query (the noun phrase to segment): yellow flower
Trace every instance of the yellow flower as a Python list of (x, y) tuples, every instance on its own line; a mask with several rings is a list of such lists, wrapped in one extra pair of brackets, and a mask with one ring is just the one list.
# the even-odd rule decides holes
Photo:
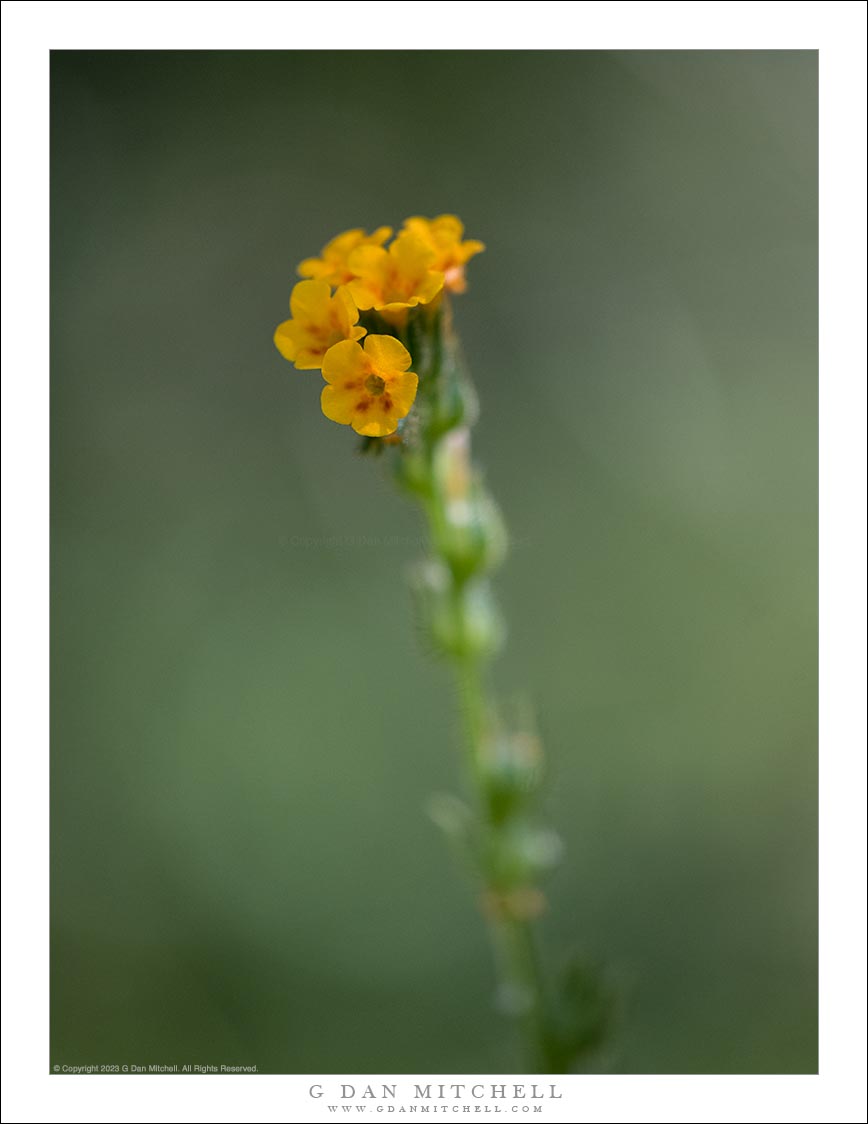
[(394, 433), (400, 419), (407, 415), (415, 399), (418, 382), (417, 375), (408, 369), (412, 360), (410, 354), (398, 340), (389, 335), (368, 335), (363, 345), (349, 340), (338, 343), (329, 350), (324, 359), (322, 373), (329, 385), (323, 388), (321, 399), (322, 410), (326, 417), (341, 424), (351, 425), (356, 432), (364, 436), (381, 437)]
[(274, 342), (281, 354), (301, 370), (322, 368), (324, 355), (337, 341), (358, 340), (366, 334), (366, 329), (356, 325), (360, 314), (346, 290), (342, 287), (332, 296), (329, 284), (321, 280), (302, 280), (294, 286), (290, 300), (292, 318), (280, 324), (274, 333)]
[(437, 252), (412, 232), (402, 232), (387, 249), (377, 246), (365, 245), (356, 249), (349, 255), (348, 264), (356, 277), (347, 283), (347, 288), (360, 309), (373, 309), (392, 313), (430, 302), (441, 291), (444, 281), (443, 273), (432, 269)]
[(445, 214), (432, 219), (416, 216), (405, 219), (404, 230), (413, 233), (436, 252), (432, 268), (445, 274), (445, 289), (455, 292), (464, 292), (466, 288), (464, 269), (466, 263), (471, 257), (485, 249), (484, 243), (476, 240), (462, 241), (464, 230), (463, 224), (455, 215)]
[(390, 227), (382, 226), (369, 236), (360, 228), (346, 231), (336, 236), (322, 249), (320, 258), (311, 258), (303, 260), (298, 267), (298, 272), (301, 276), (325, 281), (334, 286), (342, 285), (353, 278), (353, 272), (346, 267), (349, 254), (358, 247), (364, 245), (381, 246), (393, 234)]

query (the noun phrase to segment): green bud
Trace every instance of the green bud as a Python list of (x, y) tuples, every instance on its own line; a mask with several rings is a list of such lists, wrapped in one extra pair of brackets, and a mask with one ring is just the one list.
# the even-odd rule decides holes
[(479, 581), (456, 586), (448, 568), (436, 559), (430, 559), (414, 568), (411, 574), (411, 581), (421, 622), (426, 630), (435, 649), (444, 655), (455, 658), (480, 658), (495, 654), (503, 639), (504, 628), (487, 583)]
[(463, 582), (475, 574), (490, 572), (502, 562), (506, 552), (506, 531), (498, 509), (491, 498), (479, 484), (473, 484), (467, 499), (450, 501), (445, 505), (444, 522), (438, 545), (458, 580)]
[(426, 425), (429, 439), (433, 440), (462, 425), (470, 425), (475, 421), (478, 411), (478, 404), (474, 390), (468, 381), (456, 373), (450, 377), (445, 372), (440, 378), (432, 391)]
[(395, 460), (395, 475), (400, 485), (408, 491), (418, 496), (427, 497), (430, 493), (432, 480), (429, 460), (422, 449), (414, 447), (402, 447), (401, 454)]
[(409, 572), (409, 578), (414, 597), (419, 623), (436, 649), (442, 653), (449, 654), (454, 648), (456, 642), (450, 595), (451, 583), (448, 568), (435, 559), (428, 559), (416, 564)]
[(480, 758), (489, 812), (495, 823), (504, 821), (530, 802), (540, 787), (542, 776), (542, 754), (539, 742), (535, 735), (525, 732), (495, 731), (484, 743)]
[(463, 427), (452, 431), (440, 441), (435, 452), (433, 470), (435, 491), (440, 501), (433, 527), (437, 552), (448, 561), (457, 581), (462, 582), (476, 574), (488, 572), (499, 564), (505, 555), (507, 540), (505, 528), (498, 509), (479, 479), (469, 460), (469, 431)]
[(507, 828), (496, 829), (496, 834), (491, 836), (489, 861), (496, 883), (503, 891), (533, 884), (545, 872), (556, 864), (562, 854), (562, 846), (559, 838), (553, 831), (535, 827), (522, 818)]
[(505, 638), (505, 625), (492, 595), (488, 581), (477, 580), (463, 585), (457, 590), (455, 599), (459, 606), (460, 625), (459, 630), (460, 648), (456, 654), (467, 657), (490, 658), (500, 649)]

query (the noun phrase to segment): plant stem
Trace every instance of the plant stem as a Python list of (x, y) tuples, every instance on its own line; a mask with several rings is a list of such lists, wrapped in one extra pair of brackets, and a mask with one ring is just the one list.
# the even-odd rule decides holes
[(472, 462), (469, 427), (475, 414), (475, 396), (462, 364), (446, 298), (432, 316), (410, 321), (405, 337), (420, 378), (419, 421), (405, 438), (400, 462), (401, 480), (420, 503), (428, 523), (431, 556), (422, 583), (429, 628), (434, 643), (454, 668), (464, 728), (464, 767), (469, 822), (462, 845), (471, 853), (495, 958), (499, 1006), (520, 1027), (527, 1069), (531, 1073), (563, 1072), (551, 1024), (547, 990), (535, 943), (533, 920), (545, 903), (535, 881), (548, 860), (541, 856), (540, 840), (552, 837), (536, 830), (532, 811), (541, 772), (539, 744), (529, 731), (505, 728), (488, 695), (485, 679), (486, 665), (498, 648), (503, 628), (490, 590), (489, 573), (499, 562), (505, 549), (505, 533), (498, 512)]
[[(488, 927), (499, 977), (498, 993), (501, 1005), (508, 1013), (515, 1015), (521, 1026), (524, 1052), (529, 1072), (551, 1073), (560, 1071), (551, 1055), (544, 981), (535, 945), (535, 936), (531, 920), (507, 916), (496, 909), (489, 911)], [(484, 729), (487, 705), (480, 665), (476, 660), (459, 660), (457, 670), (463, 711), (469, 779), (474, 788), (469, 795), (492, 836), (493, 845), (497, 845), (498, 829), (486, 810), (484, 769), (482, 762)], [(491, 876), (487, 890), (493, 890), (495, 879)]]

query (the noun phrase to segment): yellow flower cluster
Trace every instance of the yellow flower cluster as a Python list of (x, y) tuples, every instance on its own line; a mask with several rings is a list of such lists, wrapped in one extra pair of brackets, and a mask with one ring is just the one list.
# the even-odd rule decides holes
[[(411, 310), (420, 306), (436, 307), (444, 290), (459, 293), (466, 289), (464, 270), (468, 259), (485, 248), (481, 241), (463, 240), (464, 226), (455, 215), (442, 215), (435, 218), (411, 217), (387, 247), (392, 228), (380, 227), (370, 235), (360, 228), (343, 232), (326, 244), (318, 258), (304, 259), (297, 269), (303, 279), (294, 286), (290, 300), (291, 318), (278, 325), (273, 338), (280, 353), (300, 370), (320, 370), (327, 385), (322, 389), (321, 404), (325, 416), (365, 436), (383, 437), (394, 433), (413, 405), (419, 380), (410, 368), (413, 358), (396, 335)], [(366, 313), (368, 325), (382, 329), (384, 334), (371, 334), (359, 323), (360, 313)]]

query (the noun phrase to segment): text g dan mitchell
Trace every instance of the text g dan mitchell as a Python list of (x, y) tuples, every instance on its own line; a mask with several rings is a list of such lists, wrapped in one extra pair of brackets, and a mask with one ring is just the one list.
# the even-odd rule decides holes
[[(417, 1084), (401, 1089), (401, 1096), (417, 1101), (470, 1100), (496, 1099), (511, 1100), (548, 1100), (563, 1099), (555, 1084), (513, 1084), (509, 1083), (443, 1084), (427, 1084)], [(398, 1098), (398, 1084), (390, 1084), (357, 1086), (347, 1083), (342, 1083), (328, 1090), (321, 1084), (314, 1084), (309, 1087), (309, 1096), (313, 1098), (328, 1097), (332, 1099), (347, 1101), (358, 1100), (393, 1100)]]

